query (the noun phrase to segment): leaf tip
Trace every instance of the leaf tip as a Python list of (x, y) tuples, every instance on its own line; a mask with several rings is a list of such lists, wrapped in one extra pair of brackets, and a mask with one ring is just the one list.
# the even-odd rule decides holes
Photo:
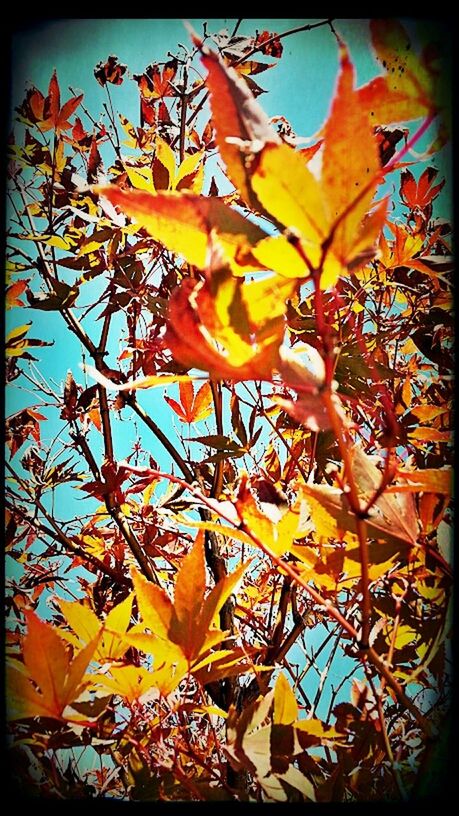
[(191, 24), (188, 20), (182, 20), (183, 23), (194, 45), (202, 52), (204, 45), (202, 38), (197, 35)]

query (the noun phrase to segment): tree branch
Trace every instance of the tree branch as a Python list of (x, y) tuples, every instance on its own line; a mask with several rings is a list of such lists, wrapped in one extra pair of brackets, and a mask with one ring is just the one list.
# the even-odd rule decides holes
[(61, 529), (58, 524), (48, 512), (40, 500), (33, 496), (27, 485), (15, 472), (8, 463), (4, 463), (11, 473), (34, 503), (51, 526), (51, 530), (44, 525), (36, 518), (30, 518), (27, 513), (22, 513), (18, 506), (12, 506), (14, 512), (19, 513), (25, 522), (30, 524), (40, 530), (60, 543), (73, 554), (92, 564), (93, 566), (119, 584), (131, 587), (131, 581), (119, 572), (103, 562), (74, 543)]

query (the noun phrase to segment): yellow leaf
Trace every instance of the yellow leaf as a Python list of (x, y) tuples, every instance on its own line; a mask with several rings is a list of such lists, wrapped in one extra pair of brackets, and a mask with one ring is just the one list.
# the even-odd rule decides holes
[(327, 236), (327, 227), (323, 201), (323, 195), (320, 184), (306, 166), (303, 157), (290, 146), (284, 143), (275, 145), (267, 143), (261, 153), (257, 167), (252, 177), (252, 185), (259, 199), (268, 211), (287, 228), (292, 228), (297, 231), (305, 242), (305, 251), (314, 266), (319, 260), (320, 243)]
[[(299, 253), (283, 234), (266, 238), (260, 241), (252, 250), (252, 254), (262, 265), (271, 270), (284, 277), (291, 278), (304, 278), (308, 276), (310, 272)], [(307, 254), (307, 247), (305, 244), (305, 253)]]
[[(175, 182), (176, 189), (182, 180), (196, 172), (204, 156), (204, 150), (200, 150), (194, 154), (185, 156), (185, 157), (178, 169)], [(200, 192), (200, 190), (193, 190), (193, 192)]]
[(61, 611), (69, 625), (78, 636), (81, 648), (81, 643), (86, 644), (100, 632), (102, 628), (102, 624), (92, 610), (84, 604), (77, 602), (70, 602), (63, 599), (59, 599), (59, 604)]
[(155, 159), (161, 163), (166, 169), (169, 175), (169, 189), (172, 189), (175, 185), (175, 177), (176, 169), (175, 156), (174, 152), (168, 144), (161, 137), (157, 136), (156, 139), (156, 144)]
[(73, 716), (63, 717), (64, 709), (76, 699), (88, 683), (84, 679), (84, 674), (93, 656), (99, 640), (98, 634), (72, 659), (69, 649), (55, 628), (42, 620), (33, 612), (26, 610), (27, 632), (23, 641), (23, 656), (26, 670), (38, 688), (39, 692), (31, 686), (29, 679), (13, 667), (8, 678), (11, 684), (12, 698), (11, 718), (20, 718), (28, 716), (43, 716), (71, 720)]
[(137, 221), (137, 224), (147, 230), (151, 236), (165, 245), (168, 249), (181, 255), (190, 263), (204, 270), (209, 263), (209, 249), (211, 232), (213, 241), (217, 243), (224, 257), (235, 272), (259, 270), (260, 266), (251, 255), (250, 248), (267, 235), (262, 229), (216, 198), (195, 195), (190, 193), (164, 192), (155, 194), (142, 190), (120, 190), (115, 184), (110, 187), (98, 187), (94, 189)]
[(136, 594), (140, 613), (144, 621), (153, 633), (166, 640), (168, 639), (173, 612), (173, 605), (167, 593), (161, 588), (146, 580), (139, 571), (132, 567), (131, 570), (131, 576)]
[(294, 722), (298, 716), (298, 707), (295, 696), (284, 674), (280, 673), (275, 684), (274, 695), (274, 700), (273, 723), (284, 724), (288, 725)]
[(155, 194), (155, 190), (151, 168), (150, 167), (138, 168), (134, 168), (127, 166), (125, 168), (128, 178), (135, 189), (142, 190)]
[(99, 686), (108, 691), (119, 695), (125, 698), (128, 702), (133, 702), (146, 693), (155, 685), (155, 673), (150, 671), (143, 667), (130, 666), (116, 667), (112, 666), (110, 670), (110, 675), (93, 675), (94, 682), (98, 682)]

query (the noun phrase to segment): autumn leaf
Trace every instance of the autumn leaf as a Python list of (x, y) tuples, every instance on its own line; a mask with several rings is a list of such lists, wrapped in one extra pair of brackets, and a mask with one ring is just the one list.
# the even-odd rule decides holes
[(29, 354), (28, 349), (32, 347), (50, 346), (54, 343), (27, 337), (29, 331), (32, 324), (29, 323), (12, 329), (7, 335), (5, 345), (5, 352), (7, 357), (19, 357), (31, 360), (36, 360)]
[(379, 125), (408, 121), (435, 114), (438, 108), (438, 92), (439, 72), (431, 58), (432, 54), (428, 47), (417, 57), (407, 33), (401, 23), (395, 19), (384, 18), (370, 20), (370, 28), (373, 46), (378, 61), (385, 71), (385, 75), (377, 77), (359, 89), (358, 96), (360, 105), (369, 112), (371, 121)]
[(279, 802), (288, 800), (287, 790), (282, 781), (302, 792), (308, 800), (317, 801), (313, 783), (293, 765), (294, 758), (312, 745), (332, 744), (342, 738), (334, 728), (328, 727), (318, 719), (298, 719), (298, 706), (293, 692), (282, 672), (278, 677), (274, 688), (267, 695), (245, 707), (242, 713), (238, 714), (233, 705), (230, 709), (227, 720), (227, 741), (226, 751), (235, 770), (239, 770), (243, 767), (256, 777), (268, 800)]
[(98, 83), (103, 87), (108, 83), (116, 85), (120, 85), (122, 84), (127, 67), (125, 64), (121, 63), (116, 55), (109, 55), (105, 63), (101, 60), (94, 69), (94, 75)]
[[(186, 375), (171, 375), (165, 374), (161, 375), (149, 375), (145, 377), (125, 382), (118, 382), (109, 378), (100, 372), (93, 366), (81, 363), (79, 366), (99, 383), (109, 390), (120, 391), (129, 391), (141, 389), (165, 386), (175, 383), (184, 383), (192, 381), (199, 378), (194, 376)], [(113, 376), (116, 372), (111, 372)]]
[(235, 273), (243, 274), (261, 267), (251, 254), (252, 247), (267, 235), (264, 231), (218, 199), (194, 195), (190, 193), (164, 192), (156, 194), (147, 190), (121, 190), (114, 185), (109, 187), (96, 187), (96, 191), (131, 217), (154, 238), (162, 243), (169, 249), (184, 256), (188, 262), (204, 270), (208, 264), (209, 243), (211, 235)]
[(31, 408), (25, 408), (6, 419), (6, 442), (10, 450), (10, 458), (12, 458), (21, 447), (30, 435), (38, 444), (40, 441), (40, 427), (39, 422), (46, 420), (48, 418)]
[(216, 135), (216, 139), (220, 154), (225, 163), (228, 176), (239, 192), (244, 201), (256, 210), (263, 209), (254, 192), (251, 182), (250, 160), (250, 151), (254, 152), (267, 143), (279, 144), (281, 139), (271, 125), (267, 116), (255, 100), (246, 83), (237, 73), (235, 69), (228, 67), (217, 53), (211, 50), (195, 37), (194, 42), (201, 48), (202, 62), (208, 73), (206, 83), (211, 99), (212, 120)]
[(278, 367), (278, 353), (284, 332), (285, 299), (295, 289), (295, 282), (275, 277), (247, 283), (233, 277), (227, 269), (213, 271), (211, 279), (196, 283), (186, 278), (174, 291), (169, 302), (167, 329), (165, 341), (176, 359), (187, 368), (195, 367), (209, 372), (211, 377), (217, 379), (271, 379), (273, 370)]
[(380, 261), (384, 268), (388, 270), (397, 268), (403, 266), (417, 270), (432, 277), (437, 277), (437, 273), (430, 268), (425, 262), (423, 264), (421, 250), (423, 249), (424, 239), (422, 235), (418, 234), (414, 234), (400, 224), (391, 222), (387, 222), (389, 228), (394, 236), (394, 240), (389, 242), (382, 232), (380, 238)]
[(112, 694), (114, 693), (122, 697), (130, 703), (134, 702), (157, 686), (158, 682), (158, 675), (142, 666), (127, 665), (125, 666), (111, 666), (108, 673), (93, 675), (93, 683), (97, 685), (101, 690)]
[(198, 534), (195, 544), (183, 561), (175, 582), (174, 604), (166, 592), (148, 581), (136, 570), (132, 569), (131, 573), (144, 626), (148, 627), (151, 634), (135, 633), (126, 637), (127, 642), (142, 650), (154, 654), (156, 668), (163, 673), (156, 678), (163, 692), (167, 693), (177, 686), (187, 672), (197, 671), (217, 661), (231, 669), (230, 651), (209, 651), (225, 638), (226, 634), (216, 626), (219, 611), (229, 596), (235, 589), (250, 562), (246, 562), (229, 575), (218, 582), (207, 596), (205, 596), (206, 579), (203, 540), (202, 534)]
[(295, 539), (304, 535), (304, 508), (299, 501), (291, 508), (271, 502), (256, 501), (255, 497), (249, 486), (246, 475), (244, 476), (239, 486), (235, 507), (238, 515), (243, 525), (243, 531), (252, 535), (278, 556), (282, 556), (289, 551)]
[(87, 605), (77, 602), (70, 602), (60, 598), (59, 605), (66, 621), (77, 637), (62, 630), (61, 634), (78, 648), (82, 648), (97, 637), (99, 641), (97, 648), (94, 653), (94, 659), (103, 662), (117, 660), (123, 656), (129, 647), (124, 638), (130, 622), (133, 599), (132, 593), (108, 613), (103, 623)]
[[(418, 534), (418, 525), (413, 497), (402, 490), (395, 494), (384, 491), (369, 509), (366, 520), (368, 535), (373, 538), (383, 538), (389, 542), (402, 542), (411, 546), (417, 544)], [(316, 525), (316, 533), (326, 538), (340, 537), (338, 531), (349, 531), (356, 534), (356, 523), (355, 514), (350, 510), (348, 502), (341, 489), (330, 485), (309, 483), (300, 485), (300, 493), (311, 505), (311, 516)], [(382, 473), (377, 467), (373, 458), (367, 455), (358, 445), (354, 445), (351, 450), (353, 473), (363, 507), (369, 502), (381, 483)], [(321, 509), (324, 513), (323, 517), (319, 515)], [(316, 506), (319, 512), (315, 515)]]
[(366, 262), (376, 251), (375, 243), (384, 223), (387, 205), (386, 199), (373, 206), (372, 201), (379, 178), (380, 162), (376, 137), (365, 110), (359, 105), (354, 85), (354, 69), (345, 46), (341, 45), (341, 69), (331, 111), (324, 130), (323, 160), (320, 180), (309, 170), (302, 155), (286, 144), (277, 145), (267, 144), (258, 155), (251, 179), (252, 186), (266, 210), (288, 229), (289, 234), (267, 238), (256, 246), (253, 253), (264, 265), (280, 274), (296, 277), (307, 277), (313, 270), (322, 265), (321, 287), (326, 288), (335, 284), (338, 277), (350, 267), (354, 268)]
[(438, 169), (431, 167), (427, 167), (421, 175), (417, 183), (410, 169), (405, 169), (401, 174), (400, 195), (405, 205), (411, 210), (425, 210), (439, 194), (445, 183), (445, 178), (437, 184), (433, 184), (438, 174)]
[(180, 403), (166, 395), (164, 398), (169, 405), (183, 422), (192, 423), (200, 421), (208, 417), (213, 412), (212, 393), (209, 383), (204, 383), (195, 394), (192, 381), (187, 381), (179, 383)]
[(176, 95), (176, 92), (171, 84), (175, 77), (178, 67), (178, 63), (176, 59), (172, 59), (165, 63), (162, 71), (159, 65), (153, 63), (146, 68), (144, 74), (134, 74), (133, 79), (137, 82), (142, 98), (149, 100), (158, 100), (167, 97)]
[(8, 286), (5, 293), (5, 303), (7, 310), (16, 307), (24, 307), (25, 305), (24, 301), (20, 300), (20, 296), (26, 291), (30, 279), (24, 279), (15, 282)]
[(429, 469), (409, 471), (401, 468), (397, 470), (397, 477), (402, 480), (401, 484), (389, 485), (386, 490), (387, 493), (407, 492), (428, 492), (442, 494), (448, 496), (452, 494), (453, 478), (453, 472), (451, 468), (446, 467), (439, 469)]
[(99, 639), (99, 633), (72, 659), (69, 648), (53, 626), (41, 620), (34, 612), (25, 610), (27, 632), (23, 642), (24, 672), (13, 666), (8, 673), (8, 684), (9, 718), (16, 719), (39, 716), (48, 717), (65, 721), (76, 722), (87, 719), (71, 711), (67, 716), (64, 712), (91, 682), (84, 676), (88, 665), (93, 658)]
[(44, 132), (54, 129), (58, 136), (62, 131), (69, 130), (71, 126), (69, 119), (75, 111), (83, 99), (83, 94), (71, 97), (61, 108), (60, 101), (60, 90), (56, 72), (54, 71), (49, 84), (48, 93), (46, 98), (36, 89), (32, 89), (19, 112), (30, 119), (33, 123), (38, 125), (41, 131)]

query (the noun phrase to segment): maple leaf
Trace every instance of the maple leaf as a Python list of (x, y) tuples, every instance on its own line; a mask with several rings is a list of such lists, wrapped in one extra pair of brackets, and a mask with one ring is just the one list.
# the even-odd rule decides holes
[(438, 174), (438, 169), (432, 167), (428, 167), (423, 171), (417, 183), (410, 169), (405, 169), (401, 174), (401, 179), (400, 194), (404, 203), (412, 210), (416, 208), (423, 210), (436, 198), (442, 189), (445, 183), (444, 179), (439, 183), (433, 186), (432, 185)]
[(235, 770), (245, 768), (254, 775), (269, 801), (288, 801), (287, 789), (283, 783), (296, 788), (309, 800), (317, 801), (313, 783), (293, 765), (294, 758), (312, 745), (336, 744), (343, 737), (334, 728), (326, 725), (319, 719), (298, 719), (298, 706), (293, 692), (282, 672), (278, 677), (274, 688), (264, 697), (245, 707), (242, 713), (238, 714), (234, 706), (230, 708), (227, 720), (227, 743), (225, 750)]
[(218, 199), (194, 195), (190, 193), (164, 192), (156, 194), (147, 190), (121, 190), (114, 185), (110, 187), (97, 187), (96, 191), (137, 221), (137, 224), (147, 230), (151, 236), (162, 243), (169, 249), (184, 256), (187, 261), (201, 269), (205, 269), (208, 262), (208, 255), (210, 235), (221, 249), (234, 271), (244, 274), (255, 269), (260, 269), (260, 264), (251, 256), (251, 248), (267, 234), (262, 229), (245, 218)]
[(257, 35), (255, 42), (255, 46), (260, 48), (260, 49), (263, 54), (277, 58), (281, 58), (283, 51), (283, 46), (276, 33), (271, 33), (265, 30)]
[[(306, 277), (322, 263), (323, 267), (321, 282), (322, 288), (334, 285), (338, 277), (350, 267), (362, 266), (376, 251), (375, 242), (385, 221), (387, 201), (383, 199), (368, 216), (379, 178), (380, 163), (376, 137), (365, 110), (359, 104), (354, 85), (354, 69), (345, 46), (341, 44), (340, 74), (329, 117), (325, 126), (321, 178), (317, 179), (306, 166), (303, 156), (287, 144), (266, 144), (253, 164), (251, 182), (253, 189), (267, 211), (289, 230), (289, 234), (271, 237), (260, 242), (253, 250), (255, 257), (267, 267), (280, 274), (296, 277)], [(299, 242), (301, 253), (293, 246)]]
[(69, 632), (62, 631), (61, 635), (79, 649), (98, 638), (98, 644), (94, 654), (94, 659), (103, 662), (120, 659), (129, 648), (124, 638), (130, 622), (134, 594), (130, 594), (110, 611), (102, 623), (95, 614), (87, 605), (77, 602), (69, 602), (59, 598), (59, 605), (66, 621), (74, 632), (76, 637)]
[(98, 479), (87, 483), (80, 488), (98, 499), (103, 499), (112, 493), (117, 504), (122, 504), (125, 500), (125, 495), (121, 488), (122, 483), (128, 478), (129, 474), (122, 466), (112, 460), (105, 459), (100, 469), (103, 479)]
[(278, 367), (278, 352), (284, 333), (284, 315), (287, 299), (295, 289), (295, 282), (275, 277), (249, 283), (233, 277), (227, 268), (213, 271), (211, 279), (196, 283), (186, 278), (174, 291), (169, 302), (167, 326), (165, 341), (176, 359), (188, 368), (195, 367), (208, 371), (211, 377), (218, 379), (271, 379), (273, 370)]
[[(248, 86), (233, 68), (228, 67), (217, 53), (202, 45), (201, 41), (195, 38), (195, 43), (201, 48), (202, 62), (208, 73), (206, 84), (210, 94), (213, 125), (215, 129), (217, 145), (221, 156), (226, 165), (227, 174), (245, 201), (256, 210), (264, 210), (254, 192), (251, 182), (249, 155), (252, 148), (258, 149), (266, 143), (281, 144), (281, 138), (272, 127), (267, 116), (255, 100)], [(246, 146), (248, 154), (240, 149), (240, 145)]]
[[(164, 590), (147, 581), (134, 567), (131, 571), (132, 578), (143, 623), (151, 631), (151, 635), (136, 633), (127, 637), (127, 641), (135, 647), (153, 654), (159, 671), (164, 665), (164, 681), (163, 692), (172, 690), (188, 672), (192, 672), (223, 658), (227, 660), (229, 654), (228, 650), (209, 652), (212, 648), (223, 640), (227, 635), (214, 625), (220, 609), (237, 586), (250, 562), (244, 563), (231, 574), (220, 580), (206, 597), (205, 593), (206, 581), (203, 536), (200, 532), (191, 550), (184, 559), (175, 581), (174, 604)], [(169, 677), (165, 668), (169, 666)]]
[(165, 63), (162, 72), (158, 64), (153, 63), (146, 68), (144, 74), (134, 74), (133, 78), (137, 83), (140, 91), (141, 97), (147, 100), (155, 99), (161, 99), (164, 97), (176, 96), (177, 92), (171, 84), (177, 72), (178, 67), (178, 63), (176, 59), (172, 59)]
[(94, 69), (94, 75), (99, 84), (103, 87), (108, 83), (117, 85), (121, 85), (123, 81), (124, 75), (127, 69), (127, 65), (120, 63), (117, 55), (109, 55), (105, 63), (101, 60)]
[(394, 241), (388, 242), (382, 232), (379, 241), (380, 254), (379, 259), (384, 268), (388, 270), (404, 266), (422, 272), (430, 277), (436, 278), (437, 274), (433, 269), (422, 261), (422, 256), (421, 252), (424, 244), (424, 237), (420, 234), (414, 234), (400, 224), (387, 222), (390, 229), (394, 236)]
[(152, 166), (142, 166), (134, 167), (126, 166), (126, 173), (131, 183), (134, 188), (152, 193), (163, 191), (186, 190), (197, 194), (201, 193), (204, 181), (204, 166), (203, 161), (204, 151), (200, 150), (195, 153), (186, 155), (177, 170), (176, 165), (175, 154), (167, 142), (157, 135), (155, 139), (155, 152)]
[(71, 97), (61, 108), (60, 101), (60, 90), (56, 72), (54, 71), (49, 84), (48, 93), (46, 99), (41, 92), (36, 89), (29, 91), (25, 101), (19, 111), (27, 119), (38, 126), (43, 133), (53, 128), (58, 136), (62, 131), (69, 130), (71, 126), (69, 119), (75, 111), (83, 99), (83, 94)]
[(401, 483), (390, 485), (386, 488), (386, 493), (415, 492), (421, 492), (442, 494), (448, 496), (452, 495), (452, 489), (453, 473), (450, 467), (438, 469), (427, 468), (420, 470), (407, 470), (400, 467), (397, 471), (397, 478), (401, 479)]
[(96, 684), (102, 690), (112, 694), (114, 693), (122, 697), (131, 703), (150, 692), (152, 688), (160, 685), (160, 675), (141, 666), (128, 665), (126, 666), (111, 666), (109, 672), (105, 674), (96, 674), (92, 676), (93, 683)]
[[(402, 490), (395, 493), (383, 492), (369, 509), (366, 522), (369, 537), (382, 538), (389, 542), (404, 543), (413, 546), (418, 542), (418, 524), (413, 497)], [(356, 519), (341, 489), (328, 485), (307, 483), (300, 485), (300, 493), (310, 503), (312, 520), (315, 524), (317, 535), (324, 538), (341, 538), (339, 531), (356, 532)], [(381, 483), (382, 474), (374, 462), (374, 458), (367, 455), (358, 445), (354, 445), (351, 450), (353, 474), (363, 506), (370, 501)]]
[(23, 641), (23, 651), (24, 665), (19, 664), (9, 667), (7, 680), (8, 684), (9, 718), (16, 719), (39, 716), (74, 722), (83, 721), (83, 717), (73, 712), (66, 715), (64, 710), (73, 703), (91, 682), (85, 675), (86, 670), (94, 655), (99, 639), (98, 633), (72, 660), (70, 650), (54, 627), (40, 619), (33, 611), (25, 610), (27, 632)]
[(10, 457), (11, 459), (24, 443), (29, 436), (32, 436), (34, 440), (38, 443), (40, 442), (40, 427), (39, 422), (48, 419), (38, 412), (30, 408), (25, 408), (6, 419), (6, 442), (10, 450)]
[(384, 76), (376, 77), (358, 90), (358, 98), (360, 105), (369, 112), (371, 120), (376, 124), (381, 125), (407, 121), (436, 113), (438, 109), (438, 85), (440, 78), (440, 73), (433, 63), (431, 49), (428, 45), (418, 57), (415, 53), (407, 33), (399, 21), (395, 19), (374, 19), (369, 22), (373, 46), (378, 60), (386, 72)]
[(304, 535), (306, 531), (304, 527), (305, 517), (305, 506), (301, 501), (296, 502), (291, 509), (287, 505), (283, 506), (278, 500), (268, 501), (256, 500), (248, 484), (247, 476), (244, 475), (239, 485), (235, 507), (240, 520), (247, 531), (251, 533), (277, 555), (282, 556), (290, 550), (295, 539)]
[(166, 401), (183, 422), (190, 423), (201, 421), (210, 415), (213, 410), (211, 386), (205, 382), (195, 394), (192, 381), (188, 381), (179, 384), (180, 400), (180, 404), (175, 400), (167, 396), (163, 397)]

